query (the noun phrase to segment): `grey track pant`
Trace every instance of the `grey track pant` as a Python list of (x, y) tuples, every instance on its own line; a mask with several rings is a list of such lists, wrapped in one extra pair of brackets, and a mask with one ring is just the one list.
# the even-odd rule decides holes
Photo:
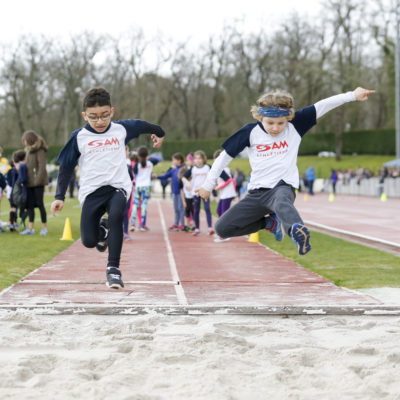
[(224, 238), (245, 235), (256, 232), (265, 228), (265, 215), (275, 213), (283, 225), (286, 234), (294, 223), (304, 224), (293, 204), (295, 199), (295, 192), (293, 187), (289, 185), (280, 183), (275, 187), (271, 189), (260, 189), (250, 190), (244, 199), (240, 201), (222, 215), (215, 225), (215, 229), (218, 235)]

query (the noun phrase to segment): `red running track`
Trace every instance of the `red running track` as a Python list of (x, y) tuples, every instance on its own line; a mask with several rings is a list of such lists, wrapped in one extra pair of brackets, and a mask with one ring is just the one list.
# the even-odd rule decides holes
[[(257, 243), (249, 243), (245, 237), (233, 238), (228, 242), (214, 243), (213, 238), (204, 233), (197, 237), (181, 232), (168, 232), (167, 227), (172, 223), (173, 211), (171, 202), (167, 200), (152, 200), (149, 204), (148, 224), (151, 230), (147, 232), (136, 232), (132, 234), (132, 240), (124, 242), (121, 266), (125, 286), (125, 290), (117, 291), (106, 288), (105, 281), (106, 254), (84, 248), (79, 240), (49, 262), (30, 274), (18, 283), (0, 293), (0, 308), (7, 309), (28, 308), (43, 313), (101, 313), (106, 314), (125, 313), (162, 312), (170, 314), (181, 313), (199, 314), (204, 313), (289, 314), (327, 314), (399, 313), (400, 309), (389, 309), (373, 298), (344, 288), (337, 287), (331, 282)], [(205, 219), (202, 215), (201, 225), (205, 228)]]

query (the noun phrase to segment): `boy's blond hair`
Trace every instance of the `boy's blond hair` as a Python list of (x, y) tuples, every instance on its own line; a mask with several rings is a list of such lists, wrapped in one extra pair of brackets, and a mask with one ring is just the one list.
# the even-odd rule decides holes
[(263, 116), (259, 115), (258, 108), (261, 107), (282, 107), (290, 109), (290, 114), (286, 117), (289, 121), (294, 118), (294, 112), (295, 114), (294, 105), (294, 101), (293, 97), (290, 93), (282, 91), (275, 91), (277, 92), (272, 92), (264, 94), (256, 101), (257, 105), (251, 105), (250, 111), (253, 117), (257, 120), (262, 121)]

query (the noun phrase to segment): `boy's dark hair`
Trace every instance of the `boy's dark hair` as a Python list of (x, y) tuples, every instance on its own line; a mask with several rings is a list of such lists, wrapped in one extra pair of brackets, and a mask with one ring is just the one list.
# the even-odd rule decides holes
[(13, 153), (12, 158), (13, 162), (16, 163), (23, 161), (26, 157), (26, 152), (23, 150), (18, 150)]
[(214, 159), (218, 157), (222, 152), (222, 151), (223, 150), (219, 149), (215, 151), (213, 155), (213, 157)]
[(172, 156), (173, 159), (179, 160), (181, 164), (184, 164), (184, 157), (181, 153), (177, 152), (178, 153), (174, 153)]
[(82, 108), (83, 106), (83, 111), (90, 107), (101, 106), (110, 106), (111, 108), (111, 97), (109, 93), (105, 88), (101, 87), (96, 87), (98, 88), (93, 88), (91, 89), (86, 93), (84, 98)]
[(138, 159), (142, 166), (142, 167), (146, 167), (147, 159), (148, 155), (148, 151), (146, 147), (143, 146), (138, 149)]

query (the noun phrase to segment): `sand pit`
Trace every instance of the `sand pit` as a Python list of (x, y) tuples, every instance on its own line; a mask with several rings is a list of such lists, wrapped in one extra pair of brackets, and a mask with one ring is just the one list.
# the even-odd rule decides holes
[(400, 317), (356, 316), (309, 316), (288, 318), (265, 316), (170, 316), (164, 315), (122, 316), (96, 316), (84, 315), (62, 316), (41, 316), (26, 312), (1, 312), (0, 317), (0, 399), (105, 399), (110, 397), (127, 400), (190, 399), (365, 399), (400, 399)]

